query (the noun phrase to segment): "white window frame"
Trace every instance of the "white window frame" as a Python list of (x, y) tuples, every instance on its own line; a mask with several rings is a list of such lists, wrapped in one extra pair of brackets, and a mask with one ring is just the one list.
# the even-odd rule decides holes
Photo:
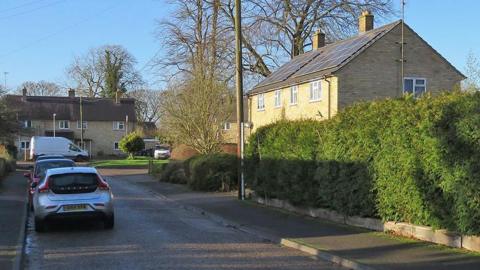
[[(83, 121), (83, 125), (84, 125), (83, 129), (87, 129), (88, 127), (88, 123), (87, 121)], [(79, 120), (77, 120), (77, 129), (82, 129), (81, 125), (80, 124), (81, 121)]]
[(281, 89), (277, 89), (279, 90), (275, 90), (274, 95), (274, 107), (276, 108), (280, 108), (281, 106)]
[(30, 141), (20, 141), (20, 149), (24, 150), (26, 149), (30, 149)]
[[(114, 121), (113, 124), (113, 130), (125, 130), (125, 122), (123, 121)], [(119, 127), (122, 126), (122, 128)]]
[(264, 111), (265, 109), (265, 97), (264, 93), (262, 93), (257, 95), (257, 110), (260, 111)]
[(113, 150), (117, 150), (115, 151), (120, 150), (119, 146), (119, 142), (114, 142), (113, 145)]
[[(58, 128), (61, 129), (70, 129), (70, 124), (68, 120), (59, 120), (58, 123)], [(63, 127), (62, 125), (63, 122)], [(65, 124), (66, 122), (66, 126)]]
[(297, 105), (298, 101), (298, 86), (294, 85), (296, 86), (291, 86), (290, 89), (290, 105)]
[(23, 126), (25, 127), (23, 128), (32, 128), (32, 121), (30, 120), (24, 120)]
[(321, 101), (322, 91), (321, 81), (315, 81), (310, 83), (310, 95), (309, 100), (312, 102)]
[(222, 127), (223, 130), (230, 130), (231, 128), (231, 123), (229, 122), (225, 122)]
[[(424, 89), (423, 94), (427, 92), (427, 79), (423, 77), (404, 77), (403, 82), (403, 89), (402, 89), (404, 94), (408, 93), (410, 92), (405, 91), (405, 81), (407, 80), (411, 80), (413, 81), (412, 88), (412, 93), (410, 93), (414, 95), (414, 97), (418, 97), (421, 95), (417, 95), (416, 92), (416, 87), (424, 87)], [(424, 84), (417, 84), (417, 80), (423, 80), (424, 82)]]

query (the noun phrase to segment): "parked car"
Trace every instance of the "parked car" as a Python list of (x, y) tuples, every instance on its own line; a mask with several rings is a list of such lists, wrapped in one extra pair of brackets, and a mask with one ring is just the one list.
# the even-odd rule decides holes
[(103, 220), (106, 229), (112, 229), (114, 226), (114, 219), (113, 196), (111, 189), (107, 182), (102, 178), (95, 168), (89, 167), (72, 167), (68, 168), (59, 168), (47, 170), (46, 174), (36, 187), (33, 198), (34, 218), (34, 226), (36, 231), (40, 232), (45, 230), (45, 225), (49, 220), (63, 218), (98, 218)]
[(142, 156), (153, 157), (154, 155), (154, 149), (152, 148), (148, 149), (145, 149), (135, 153), (135, 156)]
[(30, 147), (30, 159), (36, 160), (38, 157), (46, 155), (61, 155), (67, 158), (70, 158), (77, 161), (87, 160), (89, 159), (89, 155), (87, 151), (83, 150), (71, 141), (63, 137), (53, 137), (35, 136), (31, 138)]
[(62, 159), (66, 158), (62, 155), (41, 155), (43, 156), (38, 156), (36, 159), (36, 161), (44, 160), (49, 159)]
[(154, 158), (157, 159), (166, 159), (170, 158), (171, 154), (170, 147), (165, 145), (158, 145), (155, 147), (154, 154)]
[(32, 199), (35, 188), (40, 180), (44, 177), (47, 170), (53, 168), (70, 167), (74, 167), (75, 163), (72, 160), (63, 158), (58, 158), (56, 159), (51, 159), (37, 160), (35, 163), (32, 171), (23, 175), (29, 179), (28, 184), (28, 202), (30, 209), (34, 210), (33, 209)]

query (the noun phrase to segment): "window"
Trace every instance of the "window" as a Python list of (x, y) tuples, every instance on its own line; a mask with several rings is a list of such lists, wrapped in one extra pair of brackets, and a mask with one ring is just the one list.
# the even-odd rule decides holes
[(276, 90), (275, 92), (274, 99), (275, 97), (274, 103), (274, 107), (279, 108), (277, 107), (281, 107), (281, 90)]
[(420, 97), (422, 95), (426, 92), (426, 79), (424, 78), (404, 78), (404, 83), (403, 87), (404, 89), (404, 93), (407, 93), (412, 94), (416, 97)]
[(230, 130), (231, 128), (231, 123), (229, 122), (225, 122), (223, 125), (223, 130)]
[(24, 128), (32, 128), (32, 124), (31, 120), (24, 120)]
[(59, 123), (59, 129), (69, 129), (69, 121), (67, 120), (60, 120)]
[(119, 150), (119, 143), (118, 142), (114, 142), (114, 148), (112, 149), (116, 150)]
[[(77, 121), (77, 129), (82, 129), (81, 122), (82, 121)], [(83, 129), (87, 129), (88, 125), (87, 121), (83, 121)]]
[(263, 110), (265, 109), (264, 94), (262, 93), (257, 96), (257, 109), (259, 110)]
[(125, 129), (125, 125), (124, 121), (117, 121), (113, 122), (113, 129), (116, 130), (123, 130)]
[(20, 148), (23, 149), (30, 149), (30, 141), (21, 141), (20, 144)]
[(319, 101), (321, 98), (321, 81), (317, 81), (310, 83), (310, 101)]
[(295, 105), (297, 104), (298, 94), (298, 86), (292, 86), (290, 89), (290, 103), (291, 105)]
[(72, 144), (71, 145), (70, 143), (69, 148), (70, 151), (79, 152), (81, 151), (78, 147)]

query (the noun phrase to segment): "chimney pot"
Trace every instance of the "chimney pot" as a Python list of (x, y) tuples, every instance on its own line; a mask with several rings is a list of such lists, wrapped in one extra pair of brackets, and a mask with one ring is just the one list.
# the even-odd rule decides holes
[(374, 16), (370, 11), (366, 10), (362, 12), (360, 17), (359, 18), (359, 33), (363, 33), (372, 30), (374, 27)]
[(325, 46), (325, 34), (320, 31), (322, 30), (318, 30), (314, 33), (313, 40), (312, 44), (313, 50), (316, 50), (320, 48)]
[(22, 90), (22, 94), (24, 98), (25, 97), (27, 96), (27, 90), (25, 86)]
[(68, 97), (72, 98), (75, 97), (75, 90), (71, 88), (68, 90)]

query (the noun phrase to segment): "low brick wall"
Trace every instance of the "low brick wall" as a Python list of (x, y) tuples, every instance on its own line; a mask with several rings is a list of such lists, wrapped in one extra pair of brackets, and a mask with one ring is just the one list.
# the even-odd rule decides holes
[(421, 240), (434, 243), (457, 248), (462, 248), (473, 251), (480, 252), (480, 236), (464, 236), (442, 229), (434, 230), (432, 227), (415, 225), (401, 222), (390, 222), (392, 221), (383, 222), (379, 219), (371, 218), (366, 218), (354, 216), (346, 216), (332, 210), (317, 208), (306, 208), (294, 206), (285, 200), (262, 198), (253, 195), (252, 199), (258, 203), (277, 208), (284, 209), (297, 214), (328, 220), (334, 222), (367, 229), (375, 231), (388, 232), (392, 232), (398, 235), (415, 238)]

